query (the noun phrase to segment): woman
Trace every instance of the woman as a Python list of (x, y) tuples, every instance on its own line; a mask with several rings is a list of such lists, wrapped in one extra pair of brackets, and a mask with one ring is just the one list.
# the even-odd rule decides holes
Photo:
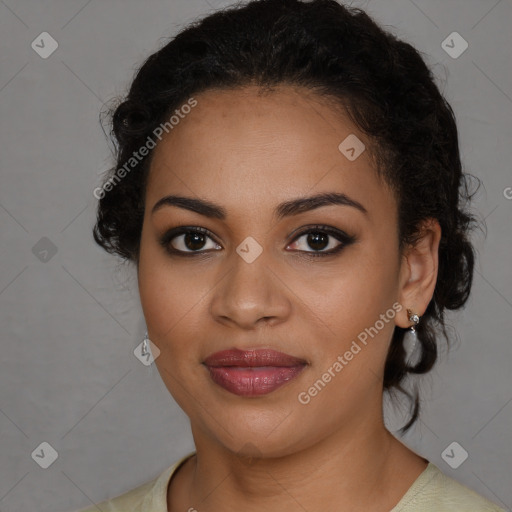
[(384, 391), (401, 391), (411, 397), (411, 418), (402, 430), (407, 430), (419, 416), (418, 396), (403, 386), (408, 375), (428, 373), (436, 361), (440, 333), (445, 335), (443, 311), (463, 307), (471, 291), (474, 255), (468, 236), (475, 220), (464, 208), (469, 195), (461, 164), (454, 115), (417, 50), (384, 31), (362, 11), (341, 6), (333, 0), (263, 0), (213, 14), (183, 31), (146, 61), (134, 80), (127, 97), (113, 113), (113, 130), (118, 150), (116, 166), (95, 194), (100, 200), (94, 235), (100, 246), (136, 264), (140, 296), (148, 331), (143, 350), (152, 353), (165, 386), (189, 417), (196, 451), (167, 469), (160, 477), (96, 507), (104, 511), (297, 511), (497, 511), (502, 509), (443, 474), (437, 467), (405, 446), (384, 427), (382, 405)]

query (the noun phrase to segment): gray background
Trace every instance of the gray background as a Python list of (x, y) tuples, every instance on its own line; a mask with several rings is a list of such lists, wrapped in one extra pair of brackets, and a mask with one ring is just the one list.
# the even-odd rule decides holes
[[(110, 164), (110, 149), (97, 120), (103, 104), (125, 90), (138, 64), (188, 21), (230, 3), (199, 0), (111, 0), (23, 1), (0, 0), (0, 99), (1, 173), (0, 208), (1, 242), (0, 289), (1, 318), (0, 425), (0, 511), (69, 511), (112, 497), (153, 478), (193, 448), (188, 421), (165, 388), (157, 372), (143, 365), (132, 352), (141, 342), (145, 326), (139, 303), (134, 269), (97, 248), (91, 236), (96, 201), (91, 193)], [(512, 506), (511, 427), (512, 403), (511, 358), (512, 274), (510, 270), (512, 203), (511, 147), (512, 69), (510, 65), (512, 8), (510, 0), (388, 0), (357, 2), (386, 27), (421, 50), (438, 78), (438, 83), (455, 110), (460, 130), (462, 156), (467, 170), (484, 181), (474, 207), (487, 224), (487, 237), (477, 233), (474, 240), (479, 254), (472, 298), (464, 312), (448, 317), (459, 333), (449, 354), (444, 351), (434, 371), (422, 380), (423, 416), (404, 441), (455, 478), (508, 509)], [(466, 462), (452, 470), (440, 454), (455, 440), (470, 454)], [(459, 58), (449, 56), (440, 44), (455, 30), (470, 44)], [(46, 30), (60, 46), (45, 60), (30, 45)], [(57, 460), (44, 470), (31, 454), (45, 441), (59, 454)], [(387, 410), (389, 426), (397, 425), (400, 413)]]

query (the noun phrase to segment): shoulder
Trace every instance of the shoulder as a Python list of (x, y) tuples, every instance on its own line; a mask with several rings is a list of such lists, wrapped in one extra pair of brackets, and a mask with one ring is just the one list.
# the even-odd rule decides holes
[(103, 512), (138, 512), (143, 510), (142, 505), (147, 496), (151, 495), (158, 478), (157, 478), (118, 496), (101, 502), (95, 505), (75, 511), (76, 512), (96, 512), (100, 510)]
[(465, 511), (480, 512), (505, 512), (504, 509), (443, 473), (434, 463), (430, 463), (391, 512), (461, 512)]
[(170, 480), (180, 465), (194, 454), (189, 454), (167, 468), (156, 478), (113, 498), (101, 502), (88, 507), (73, 511), (74, 512), (96, 512), (100, 510), (103, 512), (142, 512), (150, 510), (152, 512), (167, 512), (167, 490)]

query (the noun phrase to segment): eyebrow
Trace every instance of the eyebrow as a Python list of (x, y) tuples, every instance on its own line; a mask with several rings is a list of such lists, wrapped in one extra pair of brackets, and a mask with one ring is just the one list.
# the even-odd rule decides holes
[[(368, 212), (362, 204), (343, 193), (321, 193), (316, 195), (312, 196), (298, 198), (284, 202), (278, 205), (274, 211), (274, 215), (278, 220), (316, 209), (324, 206), (337, 205), (350, 206), (357, 209), (368, 216)], [(165, 206), (174, 206), (188, 210), (210, 218), (225, 220), (227, 216), (226, 210), (221, 206), (206, 200), (176, 195), (169, 195), (159, 199), (152, 209), (151, 215)]]

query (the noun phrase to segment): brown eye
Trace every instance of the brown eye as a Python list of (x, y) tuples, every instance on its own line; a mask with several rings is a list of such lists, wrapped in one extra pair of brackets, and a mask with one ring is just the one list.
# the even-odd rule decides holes
[[(305, 252), (312, 256), (325, 256), (337, 253), (345, 247), (355, 241), (355, 237), (350, 236), (343, 232), (333, 228), (320, 226), (314, 227), (302, 232), (295, 238), (293, 243), (289, 247), (300, 252)], [(303, 239), (302, 243), (299, 242)]]
[[(182, 244), (188, 249), (192, 251), (196, 251), (203, 248), (205, 244), (205, 239), (207, 238), (204, 234), (196, 232), (190, 232), (183, 235)], [(175, 248), (180, 249), (177, 247), (175, 247), (174, 242), (177, 237), (175, 237), (171, 243)]]
[(329, 241), (330, 235), (323, 233), (311, 233), (307, 235), (307, 242), (308, 246), (312, 248), (316, 251), (319, 251), (324, 249), (329, 245)]
[(214, 249), (214, 250), (221, 249), (221, 246), (214, 241), (209, 234), (209, 231), (203, 228), (195, 227), (180, 227), (171, 230), (164, 234), (160, 241), (161, 245), (169, 252), (173, 254), (185, 254), (202, 253)]

